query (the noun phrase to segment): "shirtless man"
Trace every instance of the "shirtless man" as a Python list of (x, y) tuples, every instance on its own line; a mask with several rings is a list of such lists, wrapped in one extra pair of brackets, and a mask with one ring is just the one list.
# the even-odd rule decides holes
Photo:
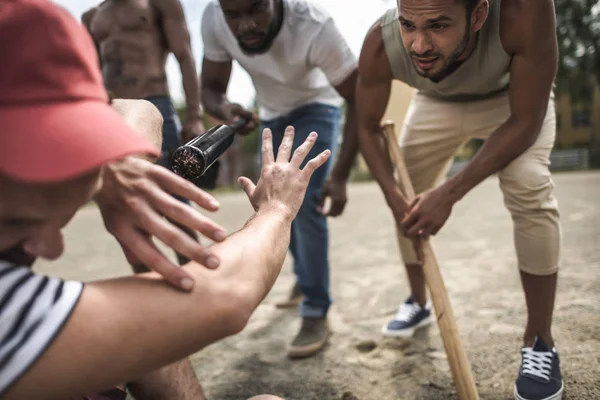
[[(331, 302), (329, 290), (329, 237), (327, 216), (335, 217), (342, 213), (346, 202), (346, 184), (358, 150), (354, 99), (357, 71), (357, 61), (330, 15), (313, 0), (213, 0), (206, 7), (202, 21), (202, 37), (204, 44), (204, 56), (202, 70), (202, 99), (206, 112), (224, 121), (231, 121), (235, 116), (249, 119), (248, 129), (255, 127), (259, 119), (262, 127), (271, 129), (276, 145), (282, 141), (286, 125), (294, 126), (298, 135), (293, 148), (298, 147), (310, 132), (317, 131), (321, 137), (312, 151), (316, 153), (327, 148), (336, 149), (340, 132), (341, 106), (346, 103), (346, 120), (341, 148), (335, 165), (328, 164), (312, 177), (303, 206), (293, 224), (290, 248), (298, 283), (290, 295), (291, 304), (303, 293), (304, 299), (300, 308), (302, 324), (288, 351), (288, 355), (293, 358), (307, 357), (320, 351), (326, 344), (330, 334), (327, 322), (327, 315)], [(251, 76), (257, 93), (259, 117), (235, 104), (229, 103), (226, 96), (233, 60), (237, 61)], [(332, 199), (328, 210), (323, 206), (326, 198)]]
[[(83, 14), (82, 20), (94, 40), (99, 54), (105, 86), (115, 97), (127, 99), (146, 99), (155, 105), (164, 117), (162, 153), (157, 163), (171, 170), (171, 154), (179, 146), (204, 132), (200, 102), (200, 88), (183, 9), (179, 0), (106, 0)], [(172, 52), (180, 65), (186, 102), (186, 119), (182, 127), (170, 97), (165, 69), (167, 57)], [(177, 252), (177, 257), (181, 266), (190, 260)], [(195, 232), (179, 226), (196, 240), (197, 236)], [(136, 271), (144, 271), (145, 267), (134, 265)], [(189, 204), (188, 200), (177, 196), (180, 200)]]
[[(427, 300), (424, 274), (409, 240), (436, 234), (446, 221), (454, 204), (488, 176), (498, 173), (505, 204), (513, 219), (516, 252), (529, 316), (523, 337), (522, 362), (515, 385), (515, 398), (528, 400), (561, 399), (563, 388), (558, 353), (554, 345), (551, 328), (561, 240), (558, 205), (553, 195), (553, 184), (548, 166), (555, 135), (555, 117), (552, 88), (557, 68), (557, 44), (553, 3), (549, 0), (403, 0), (373, 25), (365, 39), (359, 62), (359, 81), (357, 87), (359, 134), (361, 150), (393, 213), (398, 228), (404, 235), (401, 248), (409, 279), (411, 294), (392, 321), (382, 328), (385, 335), (410, 336), (417, 327), (430, 323), (430, 311)], [(418, 89), (402, 126), (401, 141), (412, 182), (419, 196), (409, 205), (396, 184), (386, 151), (376, 137), (388, 100), (394, 78)], [(485, 144), (465, 168), (453, 177), (442, 182), (456, 150), (470, 138), (485, 138)]]

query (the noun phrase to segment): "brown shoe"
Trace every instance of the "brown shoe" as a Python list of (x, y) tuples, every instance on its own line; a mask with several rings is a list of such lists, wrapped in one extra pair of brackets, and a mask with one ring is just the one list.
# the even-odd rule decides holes
[(302, 302), (303, 298), (299, 285), (296, 282), (291, 291), (289, 295), (288, 299), (280, 301), (275, 304), (276, 308), (289, 308), (296, 307)]
[(288, 356), (291, 358), (302, 358), (311, 356), (321, 350), (326, 344), (331, 333), (326, 317), (319, 318), (305, 317), (303, 319), (301, 329), (291, 344), (288, 350)]

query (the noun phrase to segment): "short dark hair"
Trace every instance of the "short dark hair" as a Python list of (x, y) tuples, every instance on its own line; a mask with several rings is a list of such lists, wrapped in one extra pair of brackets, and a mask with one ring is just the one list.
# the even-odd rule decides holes
[(461, 1), (466, 8), (468, 13), (470, 14), (478, 4), (479, 0), (461, 0)]

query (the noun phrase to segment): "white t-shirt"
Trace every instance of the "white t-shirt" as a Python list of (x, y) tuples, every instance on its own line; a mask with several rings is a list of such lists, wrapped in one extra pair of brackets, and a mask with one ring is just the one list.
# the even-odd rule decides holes
[(284, 7), (284, 20), (280, 31), (267, 52), (256, 55), (247, 55), (239, 48), (237, 40), (227, 25), (221, 8), (217, 0), (213, 0), (207, 5), (203, 16), (201, 29), (204, 46), (204, 57), (208, 60), (218, 62), (236, 60), (249, 74), (256, 89), (260, 119), (268, 120), (281, 116), (305, 104), (316, 102), (337, 106), (343, 105), (343, 100), (334, 87), (344, 81), (357, 66), (357, 60), (329, 14), (319, 6), (307, 0), (282, 0)]
[(28, 370), (51, 343), (60, 331), (77, 303), (83, 288), (83, 284), (34, 274), (30, 267), (20, 266), (0, 260), (0, 396)]

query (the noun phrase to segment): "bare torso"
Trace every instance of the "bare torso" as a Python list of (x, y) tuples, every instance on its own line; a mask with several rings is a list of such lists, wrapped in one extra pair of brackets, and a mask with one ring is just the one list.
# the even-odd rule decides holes
[(169, 51), (162, 27), (160, 15), (150, 0), (107, 0), (83, 18), (98, 47), (106, 88), (114, 93), (116, 97), (139, 99), (151, 96), (165, 96), (169, 94), (165, 65)]

